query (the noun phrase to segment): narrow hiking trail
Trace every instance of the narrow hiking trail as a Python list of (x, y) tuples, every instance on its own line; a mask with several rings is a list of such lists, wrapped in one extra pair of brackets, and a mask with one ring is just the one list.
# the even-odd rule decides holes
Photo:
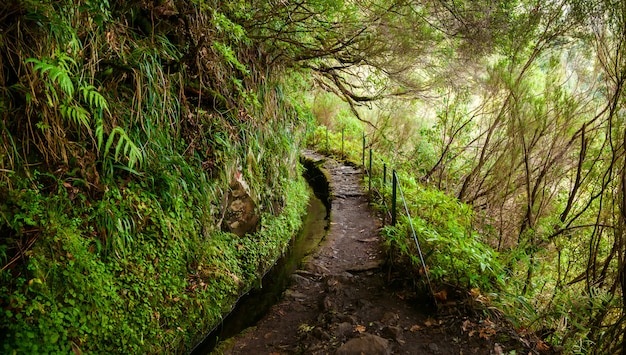
[[(491, 333), (478, 333), (487, 326), (467, 318), (458, 312), (434, 312), (425, 300), (419, 300), (410, 287), (398, 287), (399, 282), (390, 282), (379, 234), (381, 224), (371, 210), (361, 184), (362, 172), (312, 152), (305, 152), (305, 157), (323, 162), (322, 168), (328, 172), (333, 197), (329, 232), (317, 250), (303, 260), (301, 268), (292, 275), (292, 282), (280, 301), (272, 307), (266, 316), (254, 326), (218, 346), (214, 353), (233, 354), (468, 354), (508, 354), (511, 349), (520, 349), (519, 342), (509, 346), (498, 343), (498, 339)], [(529, 354), (528, 350), (516, 354)]]

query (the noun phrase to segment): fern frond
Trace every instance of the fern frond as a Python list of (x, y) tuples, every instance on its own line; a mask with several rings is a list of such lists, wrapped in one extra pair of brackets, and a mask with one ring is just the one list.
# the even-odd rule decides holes
[(77, 105), (71, 105), (61, 104), (60, 109), (62, 116), (73, 121), (78, 125), (82, 125), (89, 129), (90, 127), (89, 120), (90, 122), (90, 114), (86, 109), (81, 106)]
[(52, 81), (56, 80), (61, 88), (69, 97), (73, 97), (74, 91), (74, 86), (72, 81), (70, 77), (67, 72), (60, 70), (58, 71), (52, 72), (50, 77)]
[(86, 86), (81, 86), (80, 89), (84, 101), (90, 105), (90, 107), (97, 109), (101, 109), (109, 113), (108, 103), (106, 99), (98, 92), (95, 86), (91, 85)]
[(41, 75), (54, 68), (55, 68), (55, 66), (48, 63), (47, 62), (38, 60), (34, 58), (29, 58), (24, 62), (29, 63), (35, 63), (34, 67), (33, 65), (33, 70), (36, 71), (40, 71)]
[(109, 136), (105, 145), (104, 152), (104, 156), (107, 156), (115, 140), (115, 136), (117, 135), (118, 141), (116, 145), (114, 159), (119, 161), (122, 154), (128, 159), (128, 166), (131, 170), (135, 165), (142, 166), (144, 159), (143, 151), (132, 141), (123, 128), (119, 127), (115, 127)]
[(104, 126), (101, 114), (96, 117), (96, 127), (95, 131), (97, 142), (97, 146), (98, 152), (102, 152), (102, 146), (104, 139)]
[(57, 82), (61, 88), (68, 96), (72, 97), (74, 93), (74, 86), (70, 74), (69, 67), (65, 63), (60, 66), (55, 65), (48, 62), (44, 60), (40, 60), (33, 58), (29, 58), (24, 62), (29, 63), (34, 63), (33, 69), (36, 73), (38, 70), (43, 78), (46, 73), (48, 73), (48, 77), (51, 83)]

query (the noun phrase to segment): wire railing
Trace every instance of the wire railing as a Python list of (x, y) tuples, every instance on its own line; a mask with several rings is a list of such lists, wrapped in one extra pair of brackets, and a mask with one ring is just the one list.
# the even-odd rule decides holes
[(404, 207), (409, 223), (414, 241), (417, 248), (422, 267), (426, 278), (429, 289), (431, 294), (434, 295), (427, 267), (426, 266), (425, 259), (423, 255), (422, 250), (419, 243), (415, 229), (414, 230), (412, 219), (404, 195), (403, 191), (395, 170), (394, 169), (393, 176), (394, 184), (400, 192), (401, 199), (403, 203)]

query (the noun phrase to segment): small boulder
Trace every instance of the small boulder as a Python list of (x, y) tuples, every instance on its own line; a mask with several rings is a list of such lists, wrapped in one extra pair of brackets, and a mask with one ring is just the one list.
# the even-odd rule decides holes
[(292, 282), (296, 285), (303, 286), (304, 288), (308, 288), (311, 284), (311, 280), (305, 277), (298, 274), (294, 273), (291, 277)]
[(226, 204), (224, 214), (224, 218), (222, 222), (222, 229), (235, 234), (241, 237), (246, 234), (255, 232), (258, 228), (260, 219), (257, 210), (256, 204), (250, 196), (248, 192), (247, 185), (239, 173), (235, 175), (235, 180), (231, 183), (230, 190), (225, 200)]
[(385, 339), (375, 335), (364, 333), (360, 337), (351, 339), (339, 348), (336, 353), (338, 355), (359, 355), (363, 354), (372, 355), (389, 355), (391, 352), (389, 341)]
[(395, 313), (387, 311), (388, 312), (385, 312), (381, 320), (382, 323), (389, 325), (397, 325), (399, 319), (399, 315)]
[(402, 341), (403, 339), (403, 331), (401, 327), (395, 326), (385, 326), (382, 330), (382, 335), (386, 338), (391, 339), (397, 341)]
[(305, 267), (306, 271), (310, 272), (312, 274), (317, 276), (321, 276), (330, 274), (330, 270), (324, 266), (319, 264), (314, 261), (311, 262), (307, 263), (306, 263)]
[(334, 332), (332, 333), (334, 334), (336, 338), (342, 339), (346, 337), (352, 333), (354, 328), (352, 324), (347, 322), (343, 322), (338, 324)]

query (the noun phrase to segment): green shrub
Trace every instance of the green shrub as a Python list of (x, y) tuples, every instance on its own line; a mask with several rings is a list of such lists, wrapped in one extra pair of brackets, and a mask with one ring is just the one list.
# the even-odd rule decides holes
[[(422, 249), (431, 278), (435, 282), (451, 284), (464, 289), (477, 288), (488, 290), (502, 286), (504, 279), (504, 270), (498, 259), (497, 253), (490, 247), (480, 241), (480, 236), (471, 227), (472, 211), (470, 207), (436, 189), (420, 187), (409, 180), (400, 181), (412, 216), (412, 225)], [(403, 260), (409, 260), (417, 272), (422, 268), (408, 216), (402, 214), (395, 226), (386, 226), (383, 230), (386, 244), (392, 254)]]

